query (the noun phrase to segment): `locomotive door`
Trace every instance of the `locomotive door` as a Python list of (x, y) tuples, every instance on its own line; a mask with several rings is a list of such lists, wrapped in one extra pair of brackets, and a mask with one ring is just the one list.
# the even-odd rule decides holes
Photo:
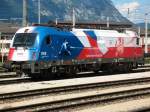
[(50, 35), (47, 35), (44, 39), (42, 43), (41, 50), (41, 54), (40, 58), (43, 60), (46, 60), (47, 61), (51, 59), (51, 52), (52, 44), (51, 46), (52, 42), (52, 39)]

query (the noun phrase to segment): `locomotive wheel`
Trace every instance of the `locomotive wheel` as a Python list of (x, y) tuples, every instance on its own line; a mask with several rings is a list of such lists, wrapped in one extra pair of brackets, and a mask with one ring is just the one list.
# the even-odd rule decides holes
[(24, 77), (28, 75), (23, 72), (19, 70), (16, 70), (16, 74), (20, 77)]
[(136, 63), (137, 62), (133, 63), (133, 69), (137, 69), (138, 68), (138, 64)]
[(79, 71), (78, 67), (74, 66), (73, 65), (70, 69), (70, 74), (72, 75), (76, 75)]
[(128, 63), (127, 65), (126, 63), (126, 71), (124, 72), (128, 72), (132, 71), (132, 64)]
[(93, 72), (97, 74), (98, 72), (99, 74), (99, 70), (93, 70)]
[(131, 71), (132, 71), (133, 67), (132, 63), (131, 62), (128, 66), (128, 70)]
[(38, 79), (39, 81), (40, 77), (40, 74), (34, 73), (30, 73), (29, 76), (30, 77), (33, 79), (37, 80)]
[(49, 80), (50, 79), (54, 79), (56, 75), (56, 73), (52, 73), (51, 69), (45, 69), (40, 71), (42, 72), (39, 74), (39, 79)]
[(114, 65), (112, 64), (107, 64), (107, 69), (106, 69), (108, 73), (113, 73), (114, 71)]

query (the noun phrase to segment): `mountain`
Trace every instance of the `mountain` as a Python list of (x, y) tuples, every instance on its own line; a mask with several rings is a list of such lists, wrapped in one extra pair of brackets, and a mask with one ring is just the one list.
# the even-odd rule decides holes
[[(62, 21), (71, 21), (72, 17), (72, 11), (74, 7), (76, 18), (76, 20), (79, 22), (99, 22), (106, 21), (108, 16), (109, 18), (109, 20), (113, 22), (117, 22), (130, 23), (130, 21), (123, 17), (119, 12), (114, 6), (111, 0), (40, 0), (41, 2), (41, 22), (47, 22), (50, 20), (54, 21), (56, 18), (60, 18), (57, 20)], [(21, 21), (22, 15), (22, 7), (23, 1), (21, 0), (0, 0), (0, 19), (15, 21)], [(27, 0), (28, 2), (28, 18), (30, 23), (36, 23), (38, 20), (38, 0)]]

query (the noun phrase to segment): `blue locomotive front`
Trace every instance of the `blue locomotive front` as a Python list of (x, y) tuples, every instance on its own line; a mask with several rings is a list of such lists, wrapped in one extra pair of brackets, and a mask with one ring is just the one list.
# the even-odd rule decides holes
[(63, 64), (64, 66), (64, 61), (71, 60), (76, 58), (79, 54), (83, 46), (77, 38), (71, 33), (67, 31), (63, 31), (59, 29), (55, 28), (39, 26), (30, 26), (32, 27), (27, 27), (19, 29), (16, 33), (13, 38), (8, 57), (8, 59), (11, 63), (11, 66), (15, 67), (16, 69), (29, 75), (38, 74), (45, 74), (42, 72), (56, 72), (56, 66)]

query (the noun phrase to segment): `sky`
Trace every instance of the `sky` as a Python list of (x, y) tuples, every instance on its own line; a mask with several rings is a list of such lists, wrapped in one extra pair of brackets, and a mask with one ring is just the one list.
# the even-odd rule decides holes
[(148, 14), (147, 17), (149, 23), (150, 21), (150, 0), (112, 0), (112, 1), (115, 6), (124, 17), (126, 17), (133, 22), (136, 23), (144, 22), (146, 12)]

